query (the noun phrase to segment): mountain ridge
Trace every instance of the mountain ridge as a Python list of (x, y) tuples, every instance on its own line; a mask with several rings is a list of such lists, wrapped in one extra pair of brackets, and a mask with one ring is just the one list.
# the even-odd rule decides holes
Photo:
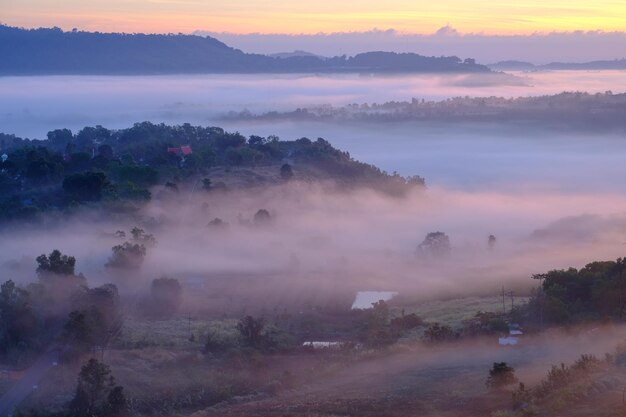
[(161, 74), (226, 73), (327, 73), (366, 72), (377, 73), (450, 72), (490, 72), (489, 68), (478, 64), (472, 59), (462, 60), (456, 56), (442, 57), (428, 57), (416, 54), (375, 51), (349, 57), (343, 56), (324, 59), (314, 56), (294, 56), (278, 58), (259, 54), (250, 54), (231, 47), (214, 38), (180, 34), (107, 33), (79, 31), (64, 31), (58, 28), (25, 29), (0, 25), (0, 75), (111, 75), (134, 74), (140, 75)]

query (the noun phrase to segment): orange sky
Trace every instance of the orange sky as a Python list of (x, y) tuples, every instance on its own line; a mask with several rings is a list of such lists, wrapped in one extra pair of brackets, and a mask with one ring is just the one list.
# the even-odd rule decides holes
[(391, 28), (410, 33), (431, 33), (448, 23), (462, 33), (511, 34), (526, 34), (537, 32), (585, 30), (626, 31), (626, 0), (434, 0), (325, 0), (305, 1), (289, 0), (53, 0), (0, 0), (0, 21), (6, 24), (25, 27), (58, 26), (68, 30), (74, 27), (87, 30), (141, 32), (190, 32), (197, 29), (218, 32), (251, 33), (303, 33), (361, 31), (376, 28)]

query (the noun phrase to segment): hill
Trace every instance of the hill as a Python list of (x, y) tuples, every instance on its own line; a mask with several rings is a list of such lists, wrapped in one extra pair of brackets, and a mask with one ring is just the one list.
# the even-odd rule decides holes
[(61, 210), (84, 204), (131, 203), (138, 207), (151, 199), (153, 193), (226, 191), (236, 189), (273, 185), (293, 181), (311, 182), (316, 181), (329, 182), (342, 189), (365, 187), (393, 195), (401, 195), (414, 186), (423, 187), (424, 181), (419, 177), (405, 178), (395, 174), (391, 175), (371, 165), (354, 160), (348, 153), (338, 150), (321, 137), (314, 141), (304, 138), (293, 141), (282, 141), (276, 137), (244, 136), (238, 133), (229, 133), (218, 127), (156, 125), (144, 121), (126, 129), (110, 130), (101, 126), (86, 127), (74, 135), (69, 129), (60, 129), (49, 132), (46, 140), (31, 140), (0, 133), (0, 221), (36, 218), (39, 213), (52, 210)]
[(502, 61), (486, 65), (491, 69), (497, 71), (531, 71), (554, 70), (626, 70), (626, 59), (616, 59), (614, 60), (602, 60), (578, 63), (553, 62), (545, 65), (538, 65), (528, 62), (511, 60), (509, 61)]
[(557, 128), (561, 131), (588, 131), (599, 132), (610, 131), (623, 132), (626, 128), (626, 120), (622, 116), (626, 110), (626, 93), (615, 94), (609, 91), (602, 93), (566, 92), (554, 95), (512, 98), (498, 97), (455, 97), (444, 100), (436, 101), (414, 98), (410, 101), (394, 101), (382, 103), (373, 103), (351, 104), (338, 107), (326, 105), (280, 112), (270, 111), (260, 114), (253, 114), (248, 111), (226, 113), (223, 118), (227, 120), (254, 120), (348, 122), (378, 123), (415, 121), (426, 122), (461, 123), (474, 122), (499, 123), (518, 123), (525, 126)]
[(489, 72), (489, 68), (477, 64), (471, 59), (462, 60), (457, 57), (427, 57), (411, 53), (371, 52), (349, 57), (344, 56), (325, 59), (315, 56), (297, 54), (290, 56), (273, 57), (257, 54), (248, 54), (230, 47), (214, 38), (179, 34), (134, 34), (73, 31), (66, 32), (58, 28), (25, 29), (0, 25), (0, 75), (99, 74), (247, 73), (371, 72)]

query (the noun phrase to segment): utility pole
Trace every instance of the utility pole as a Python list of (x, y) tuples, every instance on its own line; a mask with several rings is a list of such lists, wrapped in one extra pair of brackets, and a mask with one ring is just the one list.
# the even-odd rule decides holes
[(508, 296), (510, 296), (511, 300), (511, 311), (513, 311), (514, 305), (514, 292), (512, 291), (510, 291), (505, 294)]
[(504, 288), (504, 286), (502, 286), (502, 293), (501, 291), (502, 298), (503, 314), (506, 314), (505, 299), (506, 294)]

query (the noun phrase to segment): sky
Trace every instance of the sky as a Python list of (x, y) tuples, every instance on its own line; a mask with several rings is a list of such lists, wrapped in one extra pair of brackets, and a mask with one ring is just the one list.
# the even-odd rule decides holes
[(306, 34), (337, 32), (366, 31), (374, 28), (387, 29), (391, 28), (404, 33), (429, 34), (448, 24), (462, 33), (480, 33), (492, 35), (530, 34), (541, 32), (589, 30), (616, 31), (623, 30), (626, 19), (626, 2), (622, 0), (446, 0), (433, 1), (429, 0), (318, 0), (311, 2), (276, 0), (90, 0), (0, 0), (0, 20), (5, 24), (26, 27), (57, 26), (66, 29), (78, 28), (88, 30), (163, 33), (188, 33), (197, 30), (236, 33), (269, 33)]

